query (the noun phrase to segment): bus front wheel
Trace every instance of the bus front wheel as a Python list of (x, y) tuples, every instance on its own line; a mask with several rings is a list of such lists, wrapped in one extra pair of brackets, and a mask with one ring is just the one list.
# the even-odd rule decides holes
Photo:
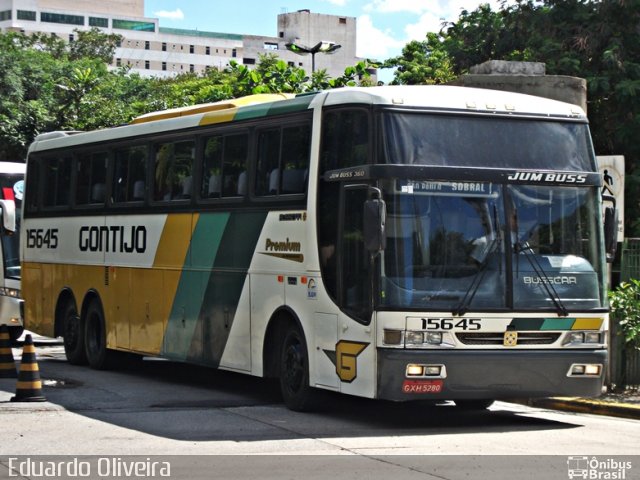
[(83, 328), (83, 324), (79, 316), (74, 301), (69, 301), (66, 305), (63, 314), (63, 330), (64, 350), (68, 362), (73, 365), (84, 365), (88, 362), (85, 350), (85, 333)]
[(110, 368), (112, 365), (112, 358), (115, 352), (110, 352), (106, 346), (106, 332), (104, 316), (101, 305), (97, 300), (93, 300), (87, 310), (85, 322), (85, 349), (88, 362), (91, 368), (101, 370)]
[(285, 335), (282, 343), (280, 359), (280, 388), (285, 405), (290, 409), (296, 411), (308, 411), (314, 409), (314, 390), (309, 384), (309, 370), (308, 355), (304, 337), (298, 328), (290, 326)]

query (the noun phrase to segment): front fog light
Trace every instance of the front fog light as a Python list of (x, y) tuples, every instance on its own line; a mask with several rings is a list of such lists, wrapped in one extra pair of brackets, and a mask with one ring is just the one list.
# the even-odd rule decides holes
[(407, 377), (412, 376), (423, 376), (424, 374), (424, 367), (421, 365), (412, 364), (408, 364), (406, 368), (406, 375)]
[(585, 371), (585, 366), (583, 365), (574, 365), (571, 370), (571, 375), (584, 375)]
[(440, 376), (442, 367), (439, 365), (435, 366), (425, 366), (424, 371), (425, 376)]
[(602, 374), (603, 368), (602, 364), (573, 364), (569, 371), (568, 376), (573, 377), (598, 377)]
[(595, 376), (599, 376), (601, 371), (601, 366), (596, 364), (585, 365), (585, 375)]

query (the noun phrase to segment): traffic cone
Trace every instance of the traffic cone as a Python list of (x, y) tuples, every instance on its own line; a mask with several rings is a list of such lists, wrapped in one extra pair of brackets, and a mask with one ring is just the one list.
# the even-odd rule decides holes
[(16, 378), (17, 374), (16, 367), (12, 352), (9, 331), (7, 325), (0, 325), (0, 378)]
[(27, 334), (24, 342), (21, 361), (16, 389), (16, 395), (10, 399), (14, 402), (34, 402), (47, 401), (42, 394), (42, 384), (40, 379), (39, 370), (36, 360), (36, 354), (31, 335)]

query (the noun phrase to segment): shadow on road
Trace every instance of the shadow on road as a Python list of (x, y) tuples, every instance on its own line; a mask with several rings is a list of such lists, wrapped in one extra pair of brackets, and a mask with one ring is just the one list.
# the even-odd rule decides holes
[[(462, 411), (451, 404), (435, 405), (424, 402), (393, 403), (322, 392), (323, 404), (321, 411), (310, 413), (291, 412), (282, 405), (277, 383), (259, 378), (184, 364), (161, 361), (135, 361), (115, 371), (95, 371), (88, 368), (69, 365), (61, 355), (47, 355), (45, 350), (38, 360), (43, 384), (43, 393), (49, 402), (74, 413), (122, 427), (161, 437), (187, 441), (204, 440), (256, 441), (305, 438), (354, 437), (460, 434), (479, 432), (518, 432), (578, 428), (581, 424), (548, 420), (530, 416), (530, 411), (512, 404), (508, 410), (495, 406), (489, 411)], [(0, 390), (6, 389), (7, 382), (0, 382)], [(34, 404), (34, 410), (44, 404)]]

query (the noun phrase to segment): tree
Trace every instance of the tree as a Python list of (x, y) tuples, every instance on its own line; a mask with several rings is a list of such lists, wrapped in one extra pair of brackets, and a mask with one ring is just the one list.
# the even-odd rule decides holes
[(111, 64), (117, 47), (124, 38), (118, 34), (105, 34), (98, 27), (93, 27), (89, 30), (74, 30), (76, 39), (69, 44), (69, 60), (76, 60), (86, 58), (100, 59), (105, 64)]
[(397, 85), (440, 84), (452, 81), (455, 77), (452, 64), (448, 53), (444, 48), (440, 37), (434, 33), (428, 33), (426, 41), (411, 41), (402, 49), (402, 55), (386, 60), (382, 68), (396, 68), (392, 84)]

